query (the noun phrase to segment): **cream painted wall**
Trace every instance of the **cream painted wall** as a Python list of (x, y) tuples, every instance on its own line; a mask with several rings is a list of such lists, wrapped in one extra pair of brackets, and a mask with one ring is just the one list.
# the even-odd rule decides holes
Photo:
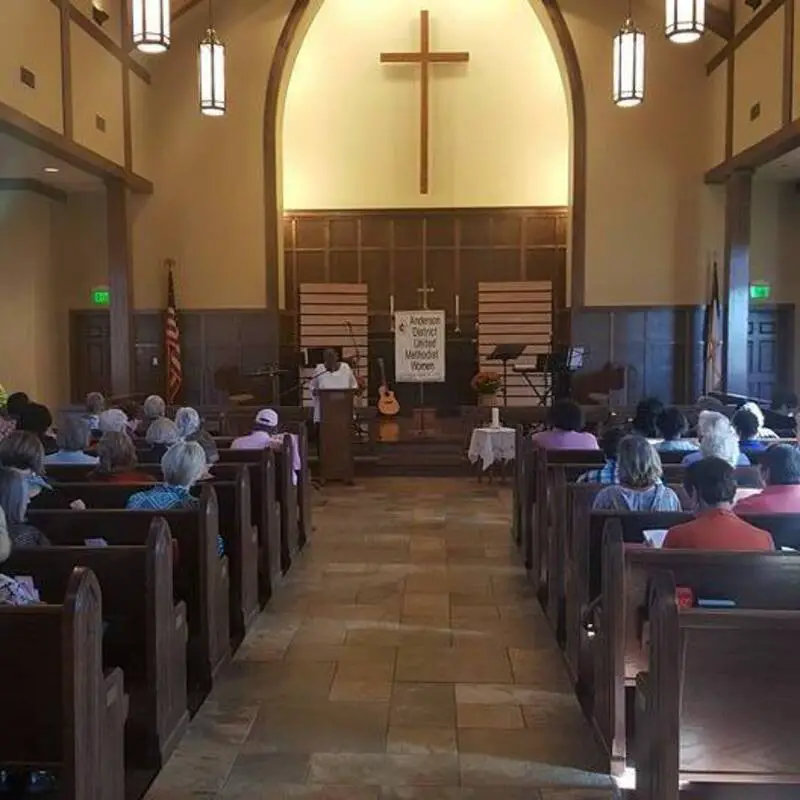
[(728, 71), (724, 63), (713, 71), (707, 80), (706, 85), (707, 94), (706, 113), (707, 128), (706, 137), (707, 148), (705, 166), (710, 169), (722, 163), (725, 159), (727, 108)]
[[(781, 10), (771, 16), (760, 28), (757, 33), (749, 38), (736, 50), (735, 57), (733, 128), (733, 154), (753, 145), (782, 127), (784, 12)], [(760, 114), (755, 120), (751, 119), (751, 109), (755, 103), (760, 104)]]
[(381, 51), (418, 51), (420, 43), (419, 7), (404, 0), (326, 0), (313, 22), (297, 58), (288, 88), (283, 131), (284, 206), (291, 210), (314, 209), (525, 206), (566, 205), (569, 200), (570, 131), (567, 102), (559, 68), (546, 35), (528, 0), (429, 0), (432, 50), (469, 51), (469, 64), (431, 67), (430, 102), (430, 193), (425, 197), (419, 193), (420, 135), (420, 67), (379, 63)]
[(39, 195), (25, 192), (0, 192), (0, 283), (3, 287), (0, 298), (0, 381), (9, 391), (22, 390), (44, 403), (55, 406), (66, 401), (68, 392), (68, 326), (67, 307), (60, 296), (61, 282), (57, 265), (59, 204)]
[[(122, 95), (122, 66), (118, 59), (75, 24), (71, 22), (71, 50), (74, 133), (75, 141), (120, 165), (124, 165), (124, 119)], [(96, 116), (101, 116), (106, 122), (105, 131), (98, 130)]]
[(155, 180), (156, 176), (153, 165), (154, 150), (148, 147), (148, 133), (156, 124), (152, 114), (152, 105), (150, 101), (151, 86), (131, 71), (130, 76), (131, 143), (132, 149), (132, 170), (139, 175), (151, 180)]
[[(6, 34), (0, 52), (0, 101), (8, 104), (44, 125), (59, 132), (63, 132), (63, 118), (61, 97), (60, 12), (49, 0), (4, 0), (0, 6), (0, 22)], [(36, 75), (36, 89), (31, 89), (20, 81), (20, 67), (30, 69)]]
[[(99, 28), (105, 33), (117, 44), (121, 46), (122, 40), (122, 15), (123, 3), (127, 2), (130, 3), (130, 0), (105, 0), (104, 7), (110, 18)], [(92, 9), (92, 0), (71, 0), (72, 4), (88, 18), (93, 20)]]
[(578, 53), (587, 97), (588, 159), (586, 237), (586, 302), (590, 305), (670, 305), (702, 302), (705, 290), (704, 275), (706, 255), (701, 235), (702, 217), (706, 88), (704, 48), (670, 44), (663, 36), (663, 5), (636, 4), (636, 23), (647, 33), (646, 98), (640, 108), (617, 109), (611, 101), (611, 40), (622, 21), (618, 5), (586, 1), (562, 4)]
[(734, 17), (736, 30), (739, 31), (746, 24), (755, 17), (764, 11), (767, 5), (767, 2), (762, 2), (760, 8), (754, 10), (746, 4), (746, 0), (733, 0)]

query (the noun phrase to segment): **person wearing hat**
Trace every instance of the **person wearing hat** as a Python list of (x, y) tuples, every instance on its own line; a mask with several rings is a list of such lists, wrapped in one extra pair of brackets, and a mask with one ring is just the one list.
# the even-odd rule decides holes
[(273, 409), (261, 409), (256, 415), (253, 427), (249, 434), (235, 438), (231, 445), (231, 449), (242, 450), (264, 449), (272, 444), (273, 437), (277, 434), (279, 419), (278, 415)]

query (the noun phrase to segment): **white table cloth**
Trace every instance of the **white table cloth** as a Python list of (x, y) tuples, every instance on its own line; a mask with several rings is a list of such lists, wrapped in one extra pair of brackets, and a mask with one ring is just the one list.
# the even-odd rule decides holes
[(468, 454), (469, 461), (473, 464), (480, 460), (484, 471), (496, 462), (506, 462), (515, 459), (515, 432), (513, 428), (502, 427), (496, 428), (485, 427), (473, 429)]

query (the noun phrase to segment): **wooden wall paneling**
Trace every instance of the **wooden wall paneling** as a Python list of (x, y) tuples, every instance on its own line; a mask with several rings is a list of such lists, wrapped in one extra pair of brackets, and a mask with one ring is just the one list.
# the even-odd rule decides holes
[(458, 291), (455, 260), (455, 249), (427, 250), (426, 273), (426, 285), (434, 290), (428, 295), (429, 307), (433, 309), (444, 309), (446, 314), (446, 321), (448, 326), (455, 327), (455, 297)]
[(110, 395), (111, 387), (110, 319), (108, 311), (71, 311), (70, 318), (70, 394), (73, 403), (83, 403), (87, 393), (91, 391), (100, 391)]
[[(340, 347), (345, 358), (359, 356), (358, 373), (366, 376), (369, 363), (368, 310), (368, 288), (366, 284), (331, 284), (305, 283), (300, 285), (299, 348)], [(307, 368), (300, 368), (299, 376), (303, 385), (303, 405), (311, 406), (311, 399), (308, 381), (313, 373), (314, 366)], [(348, 327), (348, 322), (352, 327), (352, 338)]]
[(393, 258), (395, 278), (394, 282), (395, 310), (397, 311), (418, 309), (422, 307), (422, 297), (418, 290), (422, 288), (424, 279), (423, 256), (423, 249), (394, 249)]
[[(530, 364), (535, 362), (537, 354), (548, 352), (551, 348), (552, 332), (552, 285), (550, 281), (528, 282), (506, 282), (480, 282), (479, 287), (479, 359), (481, 368), (501, 371), (502, 363), (488, 361), (489, 354), (499, 344), (527, 344), (526, 349), (516, 364)], [(534, 392), (522, 376), (509, 370), (507, 385), (508, 405), (538, 405), (539, 401)], [(542, 376), (530, 376), (533, 383), (543, 386), (544, 380)]]
[(164, 389), (166, 372), (165, 365), (165, 352), (163, 336), (163, 315), (158, 312), (139, 312), (134, 315), (135, 353), (134, 374), (134, 385), (136, 393), (150, 394), (162, 394)]
[(359, 253), (355, 250), (331, 250), (329, 253), (329, 258), (328, 281), (334, 283), (359, 283), (359, 275), (361, 271), (359, 268)]

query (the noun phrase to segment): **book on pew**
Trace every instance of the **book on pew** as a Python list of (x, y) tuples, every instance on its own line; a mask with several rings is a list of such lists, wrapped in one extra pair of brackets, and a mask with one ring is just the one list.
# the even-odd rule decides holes
[(37, 602), (40, 602), (40, 597), (39, 592), (35, 585), (33, 577), (28, 575), (18, 575), (14, 577), (18, 582), (24, 585), (30, 592)]
[(103, 538), (89, 538), (85, 539), (85, 546), (97, 548), (98, 547), (108, 547), (108, 542)]
[(649, 546), (657, 549), (661, 549), (668, 532), (668, 529), (653, 529), (651, 530), (644, 530), (643, 535), (645, 540)]

